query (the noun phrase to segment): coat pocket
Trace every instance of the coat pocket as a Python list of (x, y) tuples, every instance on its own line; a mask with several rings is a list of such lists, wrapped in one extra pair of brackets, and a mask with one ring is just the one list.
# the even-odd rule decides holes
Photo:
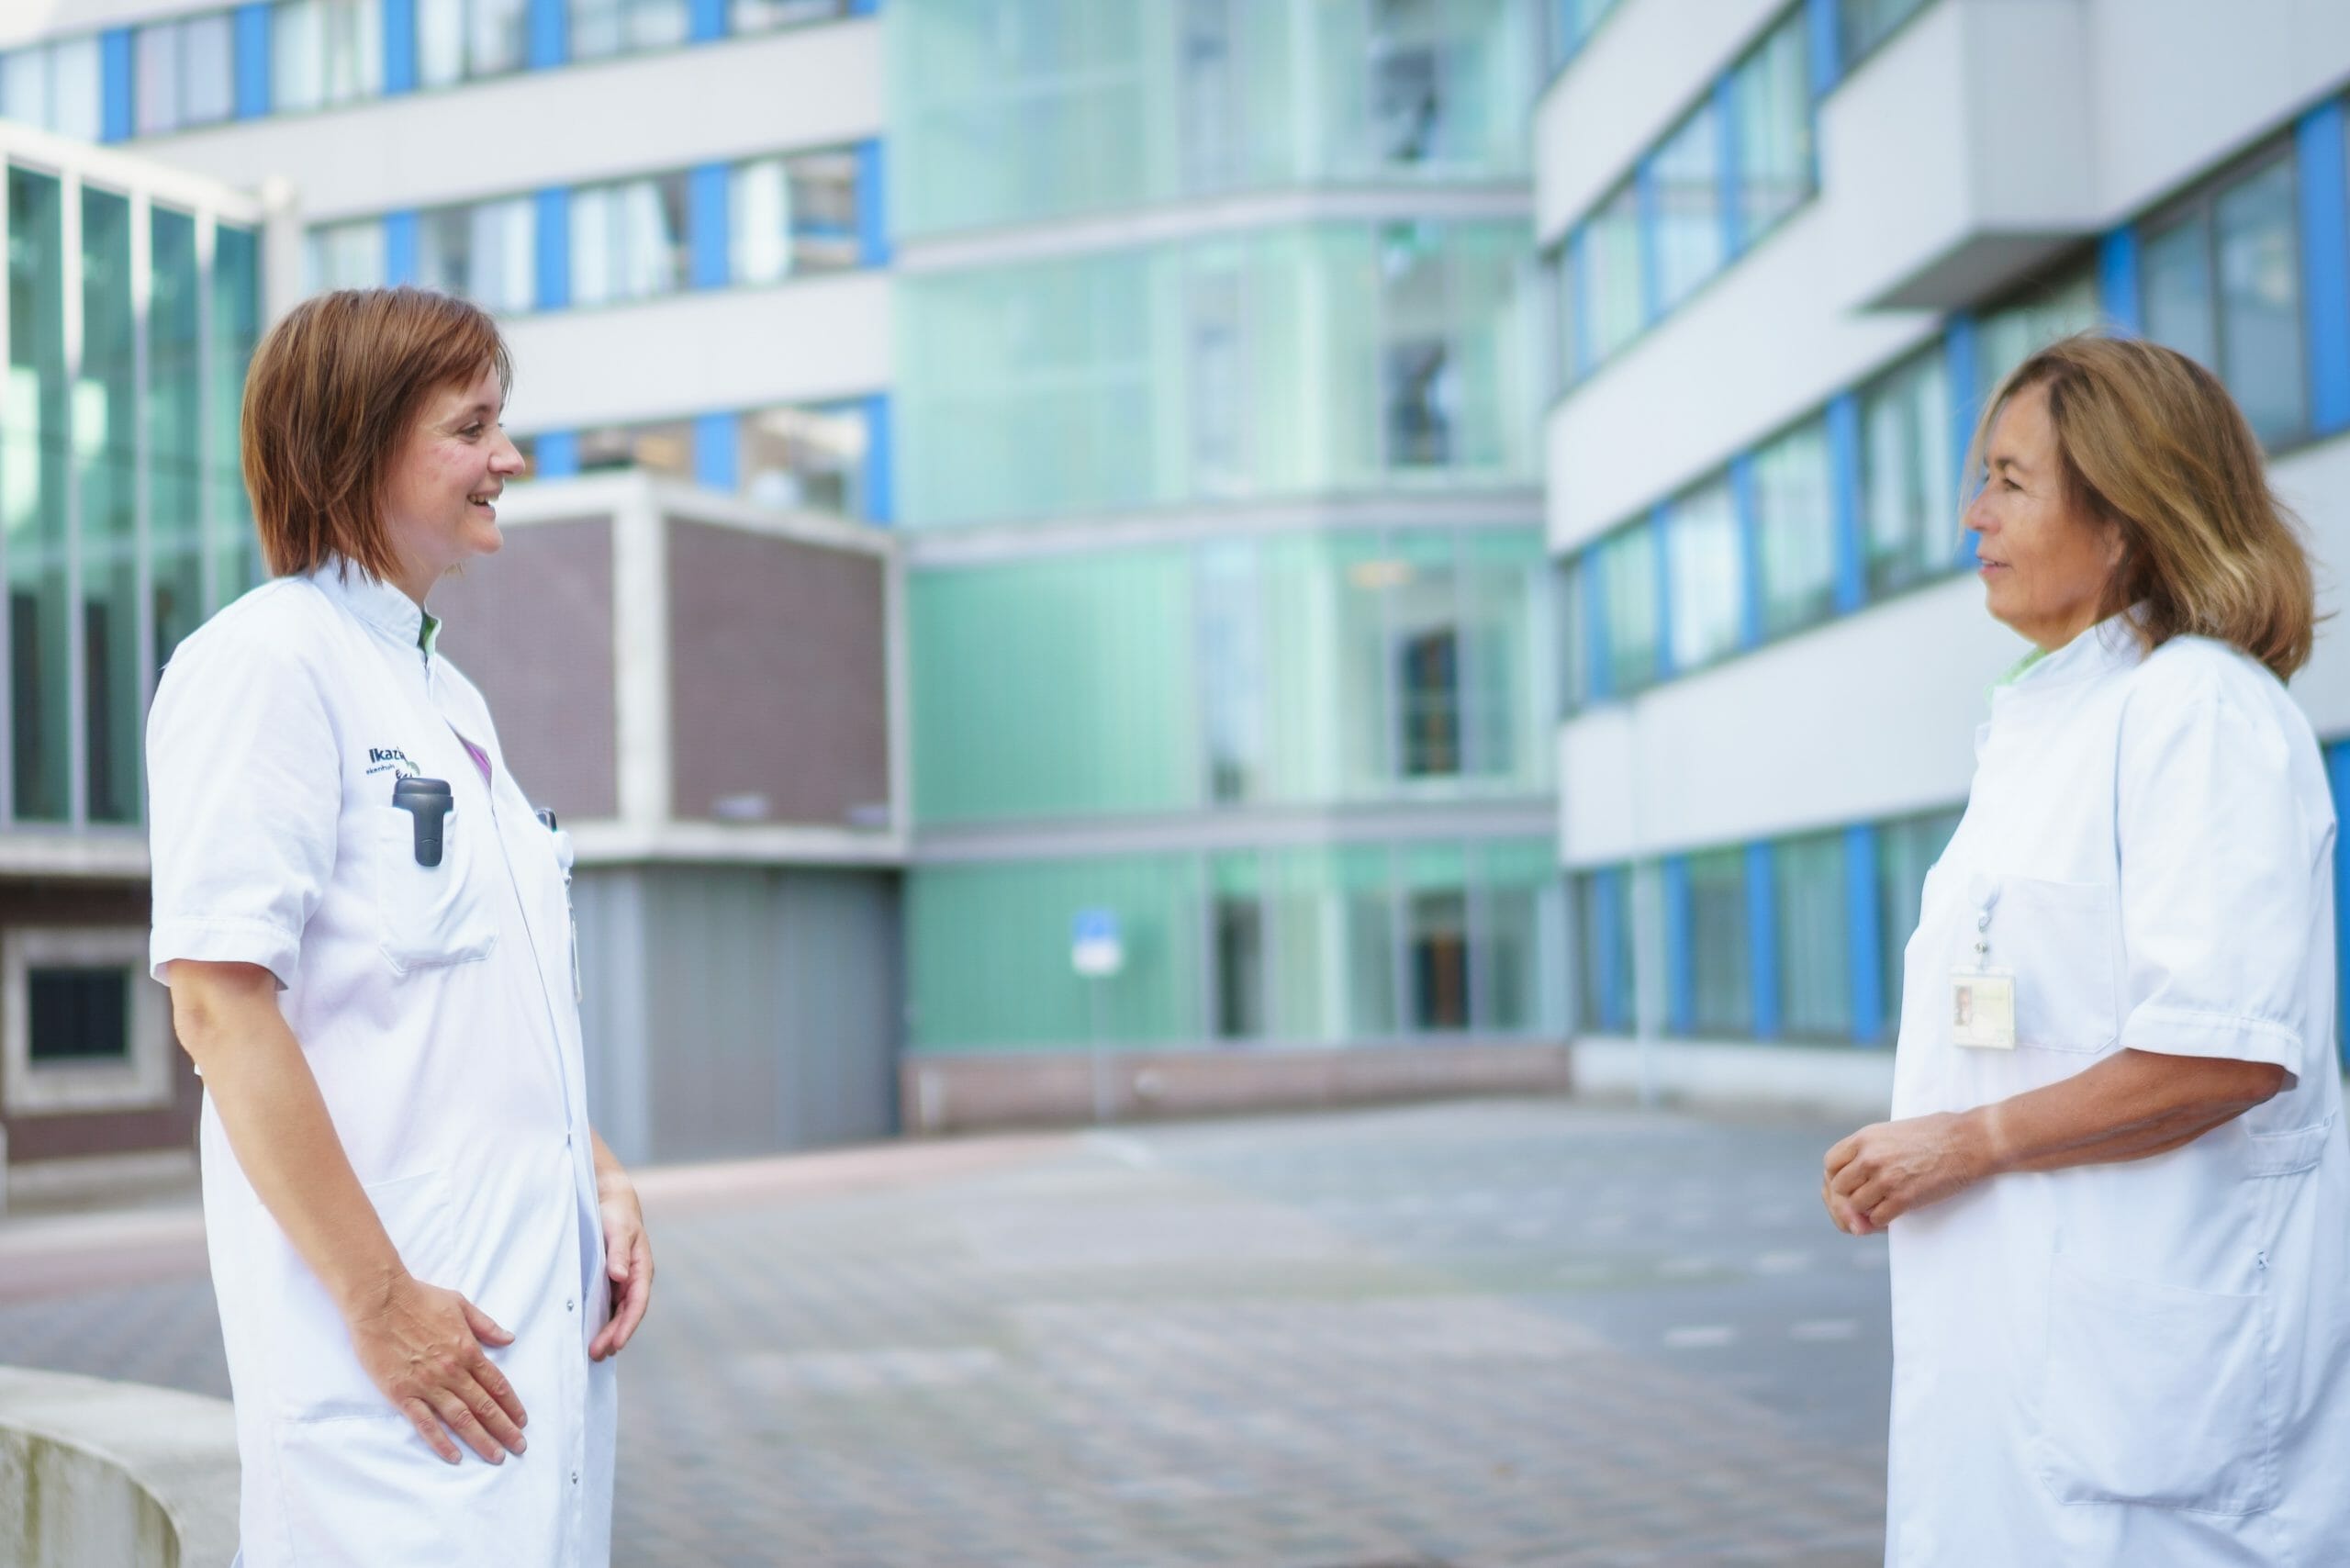
[(2039, 1384), (2038, 1464), (2046, 1489), (2061, 1503), (2122, 1503), (2233, 1517), (2263, 1512), (2273, 1503), (2277, 1434), (2268, 1349), (2269, 1298), (2204, 1292), (2088, 1271), (2060, 1254), (2053, 1260), (2046, 1367)]
[(497, 935), (490, 910), (478, 887), (476, 824), (463, 810), (450, 812), (442, 822), (442, 854), (437, 866), (420, 865), (416, 852), (416, 819), (409, 812), (386, 804), (372, 809), (381, 951), (395, 971), (402, 974), (484, 958), (494, 949)]
[[(346, 1324), (325, 1287), (287, 1245), (285, 1249), (289, 1264), (285, 1298), (286, 1316), (274, 1350), (280, 1364), (283, 1414), (291, 1420), (308, 1421), (381, 1417), (407, 1420), (375, 1384), (357, 1358)], [(451, 1285), (456, 1256), (455, 1220), (448, 1185), (440, 1171), (429, 1170), (368, 1185), (364, 1190), (408, 1273), (428, 1284)]]
[(2015, 1005), (2016, 1038), (2019, 1046), (2091, 1055), (2109, 1048), (2119, 1036), (2118, 989), (2120, 938), (2114, 890), (2102, 885), (2009, 877), (2002, 879), (1989, 931), (1992, 965), (2011, 969), (2017, 976)]

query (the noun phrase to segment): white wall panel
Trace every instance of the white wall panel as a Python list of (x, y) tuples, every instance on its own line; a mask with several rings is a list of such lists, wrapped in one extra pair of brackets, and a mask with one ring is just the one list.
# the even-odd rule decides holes
[(1634, 163), (1788, 6), (1790, 0), (1624, 0), (1539, 99), (1535, 118), (1538, 234), (1547, 246), (1629, 171)]
[(440, 91), (414, 93), (315, 113), (273, 116), (137, 143), (140, 151), (245, 186), (276, 174), (291, 182), (307, 221), (446, 203), (789, 149), (861, 140), (881, 133), (882, 67), (878, 23), (859, 20), (532, 72)]
[(887, 274), (861, 273), (768, 286), (694, 292), (636, 305), (553, 312), (512, 319), (505, 328), (517, 369), (507, 423), (517, 431), (556, 430), (789, 402), (823, 400), (882, 391), (890, 385), (890, 317)]

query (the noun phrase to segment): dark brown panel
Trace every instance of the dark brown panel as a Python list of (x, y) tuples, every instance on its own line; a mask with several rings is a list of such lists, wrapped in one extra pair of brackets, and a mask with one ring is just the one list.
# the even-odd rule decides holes
[[(184, 1050), (173, 1048), (173, 1092), (171, 1105), (151, 1111), (0, 1116), (7, 1133), (7, 1159), (11, 1164), (52, 1159), (193, 1148), (202, 1088)], [(0, 926), (53, 928), (80, 925), (146, 927), (151, 916), (147, 885), (0, 879)]]
[(765, 821), (825, 826), (849, 825), (852, 808), (884, 804), (888, 801), (889, 758), (884, 565), (878, 557), (671, 518), (668, 528), (671, 613), (674, 813), (683, 820), (719, 820), (718, 801), (765, 799)]
[(609, 819), (618, 815), (612, 541), (608, 519), (519, 526), (506, 531), (503, 549), (435, 588), (431, 607), (445, 622), (439, 645), (484, 692), (511, 770), (534, 803), (552, 807), (565, 819)]

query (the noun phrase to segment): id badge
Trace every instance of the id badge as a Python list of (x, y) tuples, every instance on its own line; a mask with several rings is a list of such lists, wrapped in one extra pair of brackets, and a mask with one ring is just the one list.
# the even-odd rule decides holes
[(1953, 1042), (1958, 1046), (1980, 1049), (2013, 1050), (2016, 1046), (2015, 1014), (2015, 978), (2012, 971), (1990, 969), (1953, 970), (1950, 1002)]

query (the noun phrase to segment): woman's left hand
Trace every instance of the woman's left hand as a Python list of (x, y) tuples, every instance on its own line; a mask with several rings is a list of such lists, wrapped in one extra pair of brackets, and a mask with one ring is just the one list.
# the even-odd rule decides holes
[(1986, 1173), (1986, 1155), (1973, 1123), (1958, 1114), (1940, 1114), (1873, 1125), (1839, 1142), (1828, 1151), (1824, 1163), (1823, 1203), (1840, 1229), (1856, 1237), (1880, 1231), (1899, 1215), (1955, 1195)]
[(601, 1361), (618, 1353), (629, 1341), (646, 1313), (654, 1277), (653, 1257), (634, 1185), (598, 1139), (599, 1206), (612, 1302), (610, 1319), (591, 1341), (588, 1353), (592, 1361)]

